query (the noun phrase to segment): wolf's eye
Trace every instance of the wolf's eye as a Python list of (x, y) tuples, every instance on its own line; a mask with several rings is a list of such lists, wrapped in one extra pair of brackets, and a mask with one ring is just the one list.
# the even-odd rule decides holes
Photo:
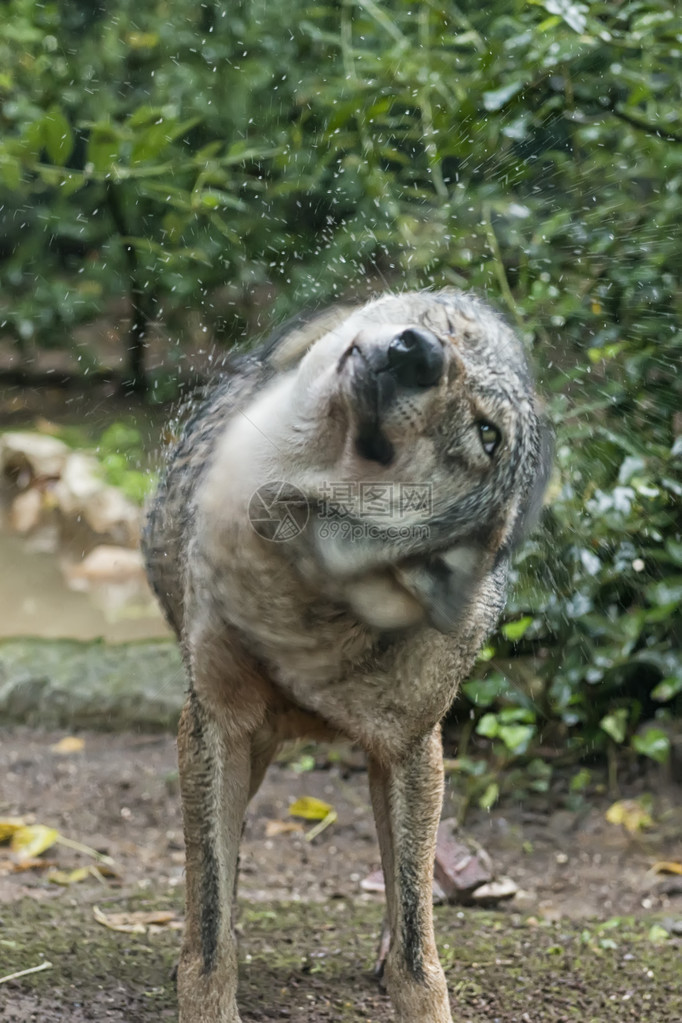
[(501, 434), (498, 428), (486, 421), (479, 421), (477, 425), (482, 446), (487, 455), (492, 457), (499, 445), (501, 440)]

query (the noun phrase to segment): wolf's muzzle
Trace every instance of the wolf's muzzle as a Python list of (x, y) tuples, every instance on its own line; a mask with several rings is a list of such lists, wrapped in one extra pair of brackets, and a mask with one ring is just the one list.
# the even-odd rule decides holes
[(435, 386), (441, 378), (445, 364), (445, 356), (442, 344), (432, 332), (422, 326), (405, 328), (385, 344), (366, 345), (355, 344), (345, 353), (339, 365), (341, 369), (349, 358), (353, 358), (353, 382), (357, 422), (356, 449), (362, 457), (385, 466), (391, 463), (394, 453), (393, 446), (383, 432), (381, 419), (402, 391), (420, 391)]
[(437, 384), (442, 374), (445, 360), (443, 346), (432, 332), (422, 327), (418, 328), (411, 327), (405, 330), (390, 342), (387, 350), (388, 370), (400, 386), (426, 388)]

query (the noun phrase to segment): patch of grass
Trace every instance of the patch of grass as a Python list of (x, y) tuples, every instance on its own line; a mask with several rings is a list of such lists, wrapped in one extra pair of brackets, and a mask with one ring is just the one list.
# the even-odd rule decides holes
[[(605, 922), (543, 922), (524, 920), (511, 913), (463, 911), (443, 906), (436, 911), (439, 952), (448, 976), (455, 1018), (515, 1023), (527, 1017), (538, 1023), (635, 1023), (677, 1023), (682, 1016), (679, 976), (680, 941), (670, 938), (659, 943), (651, 940), (652, 920), (615, 919)], [(240, 913), (240, 1004), (244, 1021), (279, 1021), (284, 1007), (293, 1019), (315, 1023), (388, 1023), (392, 1018), (389, 1002), (370, 974), (382, 912), (380, 904), (335, 900), (321, 904), (243, 904)], [(56, 1021), (77, 1004), (100, 1004), (104, 993), (108, 1005), (121, 1011), (120, 1020), (158, 1020), (175, 1011), (175, 990), (171, 975), (179, 947), (178, 932), (162, 930), (152, 936), (116, 933), (95, 922), (91, 905), (76, 905), (67, 893), (51, 901), (21, 900), (5, 915), (0, 932), (2, 975), (50, 960), (52, 968), (0, 987), (0, 1010), (18, 994), (32, 997), (36, 1005), (53, 1007)], [(102, 907), (109, 911), (161, 909), (181, 910), (181, 892), (167, 895), (143, 895)]]
[[(149, 1006), (149, 1019), (155, 1019), (155, 1011), (175, 1005), (175, 994), (171, 973), (178, 946), (178, 932), (162, 931), (152, 936), (114, 932), (97, 923), (92, 912), (92, 904), (76, 903), (65, 893), (51, 901), (19, 900), (3, 918), (0, 928), (0, 974), (4, 975), (36, 966), (45, 961), (52, 963), (51, 968), (0, 986), (0, 1008), (17, 991), (34, 993), (41, 1000), (66, 1008), (72, 1002), (85, 1002), (103, 990), (108, 990), (114, 1000), (125, 991), (125, 1001), (134, 1000)], [(139, 897), (127, 903), (112, 905), (111, 910), (128, 909), (181, 908), (181, 898), (173, 905), (170, 899), (152, 899)]]

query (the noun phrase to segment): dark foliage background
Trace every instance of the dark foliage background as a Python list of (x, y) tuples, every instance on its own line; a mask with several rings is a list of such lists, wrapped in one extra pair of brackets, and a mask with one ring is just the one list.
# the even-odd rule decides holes
[[(301, 308), (373, 288), (451, 284), (479, 290), (506, 313), (532, 349), (557, 432), (557, 467), (542, 528), (522, 552), (510, 620), (484, 654), (459, 710), (464, 726), (462, 768), (477, 778), (476, 750), (488, 740), (498, 761), (525, 760), (532, 785), (546, 786), (548, 748), (568, 758), (623, 747), (658, 760), (668, 760), (682, 709), (681, 603), (682, 599), (682, 388), (680, 383), (682, 231), (682, 10), (674, 0), (495, 0), (490, 4), (361, 0), (234, 0), (229, 4), (158, 0), (149, 3), (7, 0), (0, 15), (0, 333), (12, 339), (28, 366), (38, 346), (73, 347), (76, 327), (125, 299), (129, 331), (121, 356), (130, 387), (160, 395), (186, 347), (203, 335), (226, 345)], [(161, 368), (144, 363), (151, 332), (166, 339)], [(82, 344), (74, 354), (82, 366), (94, 367), (96, 355)], [(486, 782), (481, 800), (497, 796)]]

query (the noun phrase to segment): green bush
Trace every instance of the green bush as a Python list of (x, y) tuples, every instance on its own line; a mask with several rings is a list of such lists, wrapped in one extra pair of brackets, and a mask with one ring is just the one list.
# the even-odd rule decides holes
[[(682, 234), (682, 12), (674, 0), (496, 0), (491, 4), (358, 0), (212, 3), (116, 1), (107, 5), (8, 0), (0, 43), (0, 216), (5, 242), (0, 254), (0, 321), (30, 358), (32, 344), (69, 346), (74, 325), (99, 313), (110, 299), (126, 295), (130, 313), (128, 377), (143, 388), (145, 337), (153, 320), (181, 343), (189, 335), (188, 312), (198, 311), (206, 333), (230, 343), (242, 336), (248, 321), (263, 327), (302, 307), (373, 288), (451, 284), (480, 290), (505, 311), (532, 349), (557, 433), (557, 466), (543, 527), (520, 555), (510, 622), (492, 642), (463, 698), (475, 735), (506, 759), (531, 757), (540, 739), (581, 756), (616, 743), (661, 760), (665, 754), (668, 722), (681, 711), (682, 477), (680, 353)], [(178, 360), (175, 343), (168, 348), (168, 365)]]
[(149, 496), (157, 482), (159, 476), (145, 467), (148, 460), (145, 454), (141, 432), (128, 423), (115, 422), (105, 429), (99, 439), (96, 450), (104, 474), (108, 483), (117, 487), (133, 502), (142, 505)]

